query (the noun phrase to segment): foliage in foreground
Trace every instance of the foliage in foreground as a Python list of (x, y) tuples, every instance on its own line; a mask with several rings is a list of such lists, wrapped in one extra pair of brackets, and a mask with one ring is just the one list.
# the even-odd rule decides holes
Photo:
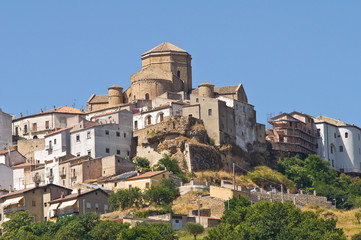
[(361, 207), (361, 179), (358, 177), (353, 177), (342, 174), (339, 177), (335, 170), (329, 168), (329, 162), (321, 158), (317, 155), (309, 155), (305, 160), (301, 160), (298, 156), (283, 159), (282, 161), (278, 162), (277, 169), (295, 183), (297, 187), (306, 190), (316, 190), (318, 195), (327, 197), (328, 200), (334, 202), (336, 199), (336, 204), (337, 208), (342, 208), (349, 209), (353, 207)]
[(221, 220), (221, 224), (216, 228), (209, 230), (209, 234), (206, 239), (211, 240), (215, 239), (230, 240), (242, 240), (240, 239), (256, 240), (260, 239), (267, 240), (275, 239), (290, 240), (307, 240), (322, 239), (345, 240), (342, 229), (337, 229), (336, 224), (337, 220), (333, 219), (323, 219), (313, 212), (303, 212), (297, 208), (290, 202), (283, 203), (279, 202), (272, 203), (270, 202), (260, 202), (251, 206), (248, 200), (241, 198), (240, 200), (236, 199), (230, 200), (230, 208), (226, 210)]
[(201, 224), (192, 222), (188, 222), (185, 227), (188, 232), (193, 235), (195, 240), (196, 240), (197, 235), (198, 235), (204, 232), (205, 229), (204, 228)]

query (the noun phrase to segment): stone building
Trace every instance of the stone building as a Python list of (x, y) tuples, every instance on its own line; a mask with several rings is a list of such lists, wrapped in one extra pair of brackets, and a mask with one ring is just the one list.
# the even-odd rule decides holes
[(131, 85), (124, 93), (122, 87), (115, 85), (109, 88), (108, 89), (108, 95), (97, 95), (93, 94), (87, 102), (87, 111), (90, 112), (116, 106), (120, 106), (138, 100), (150, 100), (167, 92), (189, 92), (192, 88), (192, 78), (191, 55), (184, 50), (168, 42), (164, 42), (158, 46), (144, 53), (141, 58), (142, 62), (142, 69), (131, 76)]
[(0, 109), (0, 151), (10, 147), (12, 144), (12, 128), (11, 126), (13, 117), (11, 115), (4, 112), (3, 112), (1, 108)]
[(248, 104), (248, 100), (242, 84), (236, 86), (216, 87), (213, 84), (207, 83), (200, 84), (197, 89), (192, 90), (190, 97), (190, 106), (183, 106), (183, 116), (191, 116), (203, 120), (205, 126), (209, 136), (213, 140), (216, 145), (220, 145), (228, 143), (236, 144), (244, 150), (247, 151), (247, 145), (257, 142), (265, 143), (265, 126), (256, 122), (256, 112), (253, 106)]
[(14, 119), (12, 123), (12, 131), (15, 139), (29, 139), (44, 138), (48, 134), (54, 131), (74, 125), (78, 123), (85, 115), (84, 111), (70, 107), (62, 106), (51, 110), (31, 115), (25, 116), (20, 115), (20, 118)]
[(28, 210), (30, 214), (34, 216), (34, 221), (44, 221), (48, 220), (47, 215), (48, 210), (49, 206), (49, 202), (58, 198), (62, 195), (66, 195), (71, 193), (71, 189), (66, 188), (52, 184), (37, 186), (16, 191), (0, 196), (0, 212), (1, 216), (0, 223), (1, 224), (5, 221), (9, 220), (8, 217), (11, 213)]
[(329, 161), (330, 167), (335, 169), (336, 171), (348, 173), (361, 173), (361, 128), (357, 126), (345, 123), (341, 121), (323, 116), (320, 116), (314, 119), (317, 130), (317, 154), (321, 157)]
[(316, 154), (316, 134), (314, 122), (313, 117), (303, 113), (295, 112), (290, 113), (284, 113), (274, 117), (269, 120), (269, 123), (274, 127), (268, 130), (267, 139), (272, 142), (273, 149), (283, 151), (305, 154), (305, 155), (312, 154)]

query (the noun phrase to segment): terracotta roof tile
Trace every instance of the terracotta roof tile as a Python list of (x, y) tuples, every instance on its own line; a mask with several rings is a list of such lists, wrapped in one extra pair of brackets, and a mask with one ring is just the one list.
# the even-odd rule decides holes
[(143, 55), (154, 52), (170, 52), (168, 51), (182, 52), (186, 53), (186, 51), (168, 42), (165, 42), (157, 46), (143, 54)]
[(108, 103), (109, 101), (108, 95), (96, 95), (88, 102), (91, 103)]
[(138, 176), (133, 177), (126, 180), (124, 181), (127, 181), (139, 179), (150, 178), (163, 173), (167, 172), (167, 170), (162, 170), (164, 171), (157, 171), (147, 172)]
[(45, 164), (41, 164), (29, 163), (21, 163), (23, 164), (19, 164), (11, 167), (12, 168), (21, 168), (31, 166), (40, 166)]
[(74, 127), (66, 127), (68, 128), (63, 128), (52, 132), (44, 136), (50, 136), (61, 132), (72, 128)]

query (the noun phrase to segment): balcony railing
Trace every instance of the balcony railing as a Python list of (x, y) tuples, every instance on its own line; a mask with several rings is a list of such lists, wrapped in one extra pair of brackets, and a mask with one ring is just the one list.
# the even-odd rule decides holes
[(21, 205), (23, 206), (12, 207), (4, 208), (4, 214), (6, 215), (10, 214), (14, 212), (25, 211), (25, 206)]
[(76, 214), (79, 213), (78, 209), (75, 207), (66, 207), (68, 208), (61, 209), (57, 209), (55, 215), (56, 216), (60, 216), (72, 214)]

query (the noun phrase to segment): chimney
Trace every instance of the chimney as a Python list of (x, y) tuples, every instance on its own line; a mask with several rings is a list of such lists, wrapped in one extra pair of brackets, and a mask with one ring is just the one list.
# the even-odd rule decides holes
[(24, 117), (23, 116), (21, 112), (20, 114), (20, 118)]
[(55, 105), (53, 107), (55, 111), (56, 106), (55, 108)]
[(79, 196), (81, 193), (81, 189), (79, 188), (77, 191)]
[(61, 194), (60, 198), (63, 199), (64, 197), (64, 192), (61, 192)]
[(40, 113), (43, 113), (43, 110), (41, 108)]

